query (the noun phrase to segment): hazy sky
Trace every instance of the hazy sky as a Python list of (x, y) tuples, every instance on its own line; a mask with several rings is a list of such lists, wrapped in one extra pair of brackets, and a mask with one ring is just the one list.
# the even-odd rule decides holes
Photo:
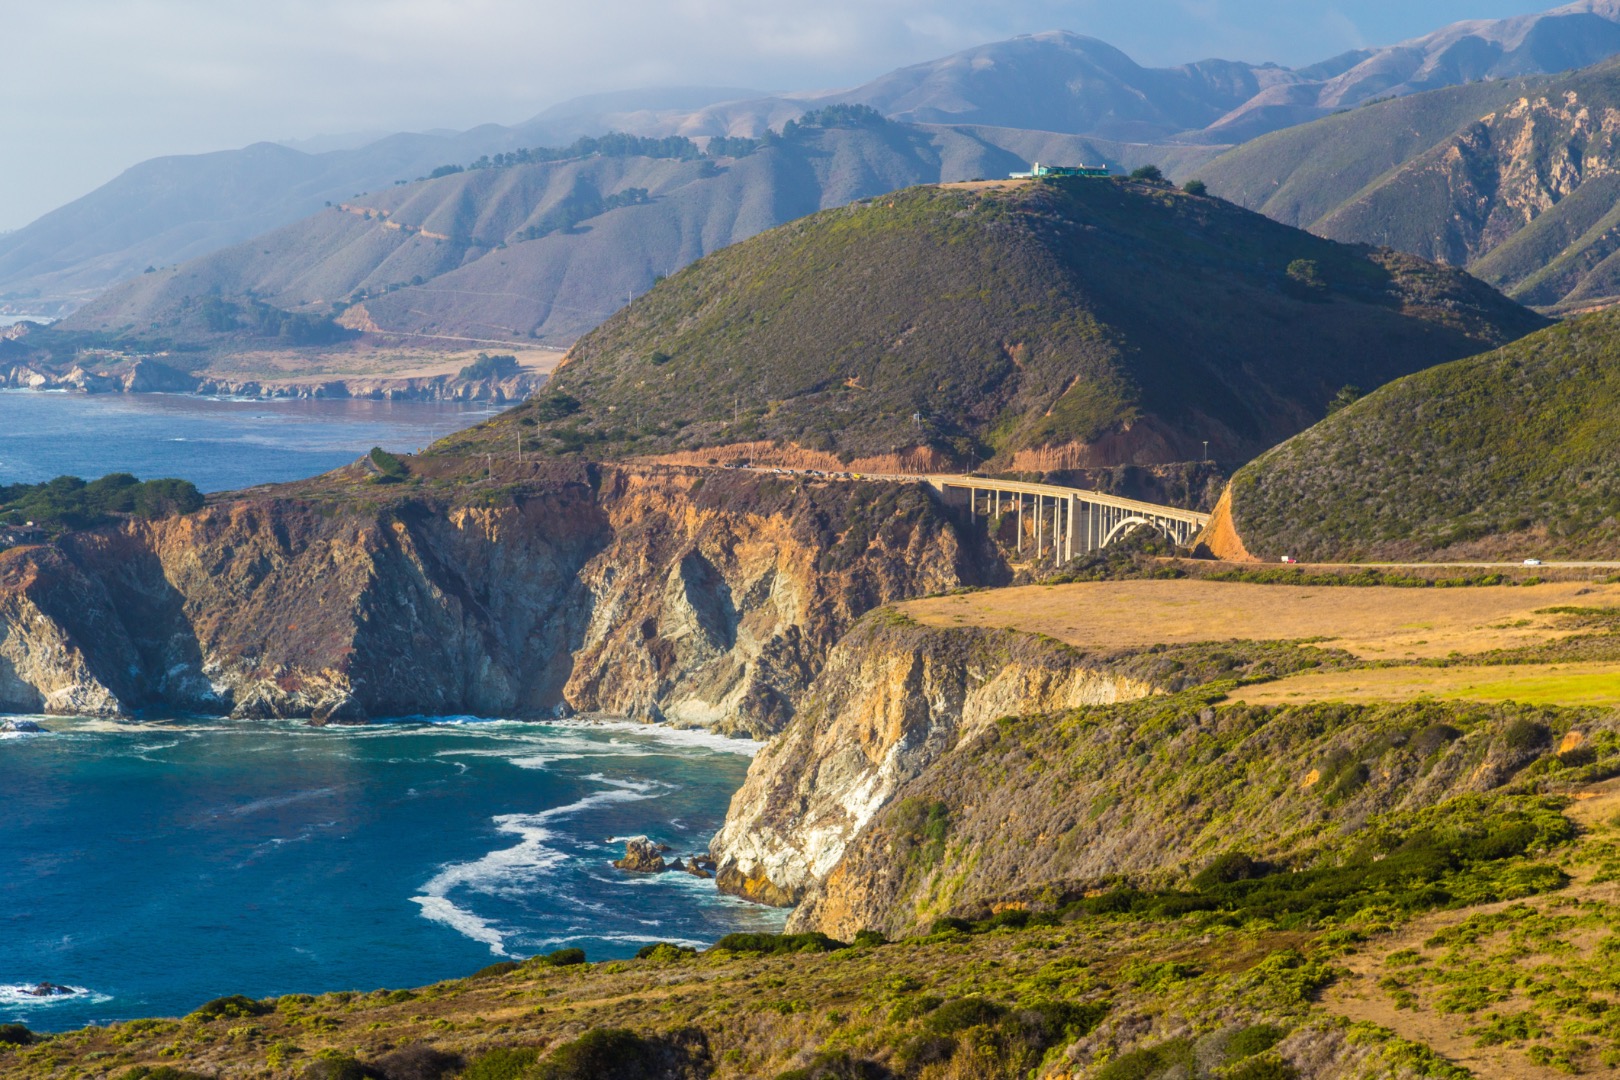
[(1464, 18), (1496, 18), (1555, 6), (1528, 0), (806, 0), (328, 0), (16, 0), (0, 16), (6, 47), (0, 57), (0, 230), (14, 228), (100, 185), (133, 163), (158, 155), (232, 148), (253, 142), (357, 131), (463, 128), (486, 122), (515, 123), (576, 94), (653, 85), (732, 85), (774, 90), (845, 86), (971, 45), (1044, 29), (1068, 29), (1110, 40), (1144, 64), (1172, 64), (1210, 56), (1301, 65), (1365, 44), (1387, 44)]

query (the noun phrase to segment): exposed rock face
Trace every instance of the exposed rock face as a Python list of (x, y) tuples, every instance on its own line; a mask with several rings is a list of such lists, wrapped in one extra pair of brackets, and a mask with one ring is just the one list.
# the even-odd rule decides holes
[(658, 873), (670, 868), (663, 857), (663, 853), (669, 850), (668, 846), (655, 843), (645, 836), (628, 839), (624, 858), (614, 861), (613, 866), (623, 870), (644, 873)]
[(897, 792), (954, 748), (1003, 716), (1138, 699), (1155, 692), (1150, 682), (1102, 670), (1069, 647), (1013, 633), (989, 631), (930, 631), (877, 616), (860, 625), (836, 647), (797, 720), (756, 758), (743, 788), (734, 797), (725, 826), (711, 845), (722, 890), (781, 907), (796, 903), (838, 865), (848, 845)]
[(1086, 658), (1051, 642), (1007, 632), (888, 625), (881, 611), (857, 626), (838, 647), (788, 730), (759, 754), (712, 847), (722, 889), (768, 903), (795, 906), (788, 931), (820, 931), (845, 941), (870, 928), (893, 938), (923, 932), (940, 916), (982, 917), (1007, 906), (1049, 907), (1122, 881), (1146, 889), (1178, 887), (1220, 855), (1236, 851), (1270, 862), (1301, 865), (1350, 844), (1376, 814), (1416, 810), (1518, 783), (1543, 754), (1613, 728), (1617, 719), (1597, 710), (1550, 725), (1539, 747), (1524, 746), (1525, 718), (1540, 724), (1548, 714), (1527, 705), (1311, 703), (1279, 708), (1214, 703), (1218, 694), (1155, 694), (1155, 687), (1200, 686), (1216, 678), (1277, 672), (1276, 664), (1319, 663), (1291, 645), (1288, 654), (1237, 644)]
[(353, 722), (369, 716), (437, 714), (556, 715), (560, 711), (604, 711), (768, 735), (786, 723), (836, 639), (862, 614), (877, 605), (1006, 574), (996, 556), (964, 549), (955, 527), (920, 488), (849, 483), (802, 485), (763, 476), (540, 464), (526, 481), (485, 492), (491, 505), (442, 500), (397, 488), (362, 487), (295, 498), (284, 492), (221, 503), (186, 517), (70, 535), (58, 544), (0, 553), (0, 710), (111, 715), (152, 708)]

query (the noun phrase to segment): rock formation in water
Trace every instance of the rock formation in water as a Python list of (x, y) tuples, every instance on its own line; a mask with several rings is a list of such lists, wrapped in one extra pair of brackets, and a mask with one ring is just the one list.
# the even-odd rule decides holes
[(541, 464), (505, 481), (422, 478), (398, 487), (373, 487), (356, 468), (312, 484), (233, 495), (189, 516), (70, 534), (53, 544), (0, 552), (0, 711), (124, 715), (145, 709), (345, 722), (380, 716), (439, 714), (545, 716), (573, 710), (605, 712), (764, 735), (786, 724), (831, 647), (857, 617), (883, 603), (1004, 577), (999, 557), (969, 541), (923, 489), (914, 486), (791, 481), (755, 474)]

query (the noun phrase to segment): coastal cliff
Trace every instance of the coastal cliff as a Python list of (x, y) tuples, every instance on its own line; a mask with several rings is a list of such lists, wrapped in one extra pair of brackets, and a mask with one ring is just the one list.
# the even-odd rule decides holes
[(373, 486), (357, 467), (320, 484), (254, 491), (185, 516), (70, 534), (54, 544), (0, 553), (0, 710), (123, 715), (146, 709), (342, 721), (394, 715), (449, 714), (536, 716), (598, 710), (764, 736), (786, 724), (837, 638), (863, 613), (883, 603), (1005, 577), (998, 555), (969, 543), (924, 491), (915, 486), (801, 482), (751, 474), (539, 464), (513, 479), (447, 483), (423, 478), (397, 488)]
[(833, 650), (815, 692), (794, 724), (760, 753), (711, 848), (722, 890), (781, 907), (797, 903), (837, 866), (849, 844), (896, 793), (961, 744), (1004, 715), (1138, 699), (1156, 692), (1150, 681), (1100, 670), (1072, 648), (1014, 633), (990, 631), (929, 632), (896, 617), (879, 616), (862, 623)]
[(1037, 635), (973, 629), (924, 629), (894, 612), (869, 615), (838, 645), (791, 725), (757, 756), (711, 848), (722, 890), (778, 906), (796, 906), (787, 927), (849, 940), (864, 929), (899, 937), (925, 931), (941, 917), (981, 918), (1008, 907), (1046, 909), (1111, 888), (1176, 889), (1223, 854), (1239, 850), (1271, 865), (1309, 865), (1336, 858), (1347, 838), (1378, 814), (1417, 814), (1460, 796), (1498, 792), (1517, 782), (1564, 723), (1612, 730), (1614, 719), (1495, 706), (1440, 702), (1357, 706), (1324, 703), (1270, 708), (1223, 703), (1222, 682), (1344, 662), (1342, 655), (1297, 645), (1232, 642), (1091, 656)]

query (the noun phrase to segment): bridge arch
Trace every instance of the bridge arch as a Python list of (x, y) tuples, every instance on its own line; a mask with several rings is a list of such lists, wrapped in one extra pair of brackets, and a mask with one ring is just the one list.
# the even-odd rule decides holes
[(1107, 547), (1117, 540), (1141, 527), (1156, 529), (1173, 542), (1178, 542), (1176, 538), (1165, 524), (1159, 521), (1137, 516), (1131, 516), (1117, 523), (1106, 535), (1099, 546)]

